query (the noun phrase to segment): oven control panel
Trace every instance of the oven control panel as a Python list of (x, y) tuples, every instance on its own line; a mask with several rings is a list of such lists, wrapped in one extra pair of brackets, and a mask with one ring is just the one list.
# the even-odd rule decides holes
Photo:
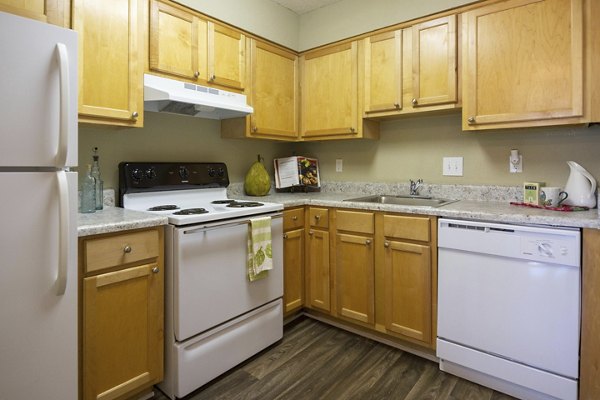
[(126, 193), (171, 190), (222, 187), (227, 187), (229, 183), (227, 168), (225, 163), (197, 163), (185, 162), (181, 163), (161, 162), (121, 162), (119, 166), (119, 182), (120, 196)]

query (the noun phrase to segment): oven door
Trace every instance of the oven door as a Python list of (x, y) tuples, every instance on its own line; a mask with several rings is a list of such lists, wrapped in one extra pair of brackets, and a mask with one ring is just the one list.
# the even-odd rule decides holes
[(271, 228), (273, 268), (265, 278), (250, 283), (247, 274), (247, 249), (249, 217), (231, 221), (211, 223), (187, 227), (175, 228), (173, 240), (173, 321), (176, 340), (180, 342), (252, 310), (283, 295), (283, 233), (282, 214), (272, 214)]

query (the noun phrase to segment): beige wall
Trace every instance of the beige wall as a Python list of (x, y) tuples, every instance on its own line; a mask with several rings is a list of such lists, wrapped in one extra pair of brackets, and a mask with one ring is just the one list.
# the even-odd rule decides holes
[(475, 0), (429, 0), (425, 1), (405, 0), (343, 0), (315, 10), (300, 16), (299, 33), (299, 50), (301, 51), (387, 26), (406, 21), (470, 3)]
[(269, 0), (174, 0), (182, 4), (216, 18), (292, 49), (298, 50), (299, 20), (298, 15), (274, 2)]
[(265, 166), (272, 176), (273, 165), (272, 161), (274, 157), (287, 156), (288, 152), (282, 146), (272, 142), (246, 140), (220, 139), (220, 121), (166, 114), (145, 113), (145, 127), (138, 129), (109, 129), (97, 127), (79, 126), (79, 171), (85, 171), (86, 164), (91, 164), (93, 147), (99, 147), (101, 170), (106, 188), (118, 188), (118, 163), (124, 161), (171, 161), (226, 162), (232, 182), (242, 182), (250, 166), (255, 160), (259, 152), (265, 159)]
[[(457, 184), (520, 185), (525, 181), (542, 181), (550, 185), (563, 186), (570, 171), (565, 161), (575, 160), (600, 180), (600, 127), (572, 127), (498, 131), (494, 132), (462, 133), (459, 114), (442, 116), (416, 117), (382, 123), (380, 141), (339, 141), (299, 144), (293, 147), (299, 154), (318, 157), (320, 165), (322, 179), (326, 181), (406, 182), (410, 179), (421, 178), (430, 183)], [(464, 157), (464, 177), (442, 177), (442, 160), (443, 156)], [(517, 148), (523, 156), (523, 173), (509, 174), (508, 159), (511, 148)], [(344, 172), (335, 172), (335, 158), (343, 158)]]

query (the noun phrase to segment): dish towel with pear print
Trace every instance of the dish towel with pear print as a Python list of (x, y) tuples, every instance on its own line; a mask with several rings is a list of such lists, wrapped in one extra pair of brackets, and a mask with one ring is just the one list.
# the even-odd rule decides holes
[(271, 231), (271, 217), (264, 217), (262, 218), (252, 218), (249, 225), (248, 244), (248, 258), (247, 263), (248, 275), (249, 281), (255, 281), (264, 278), (268, 276), (268, 270), (273, 269), (272, 256)]

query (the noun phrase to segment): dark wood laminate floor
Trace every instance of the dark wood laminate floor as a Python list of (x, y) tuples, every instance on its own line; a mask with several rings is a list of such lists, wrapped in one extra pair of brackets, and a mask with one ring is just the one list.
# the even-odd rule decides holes
[[(439, 370), (438, 364), (416, 356), (308, 318), (303, 318), (286, 325), (283, 340), (184, 398), (188, 400), (249, 400), (254, 399), (269, 400), (274, 399), (297, 400), (317, 399), (404, 400), (513, 400), (513, 398), (443, 372)], [(166, 396), (158, 391), (153, 400), (167, 400)]]

